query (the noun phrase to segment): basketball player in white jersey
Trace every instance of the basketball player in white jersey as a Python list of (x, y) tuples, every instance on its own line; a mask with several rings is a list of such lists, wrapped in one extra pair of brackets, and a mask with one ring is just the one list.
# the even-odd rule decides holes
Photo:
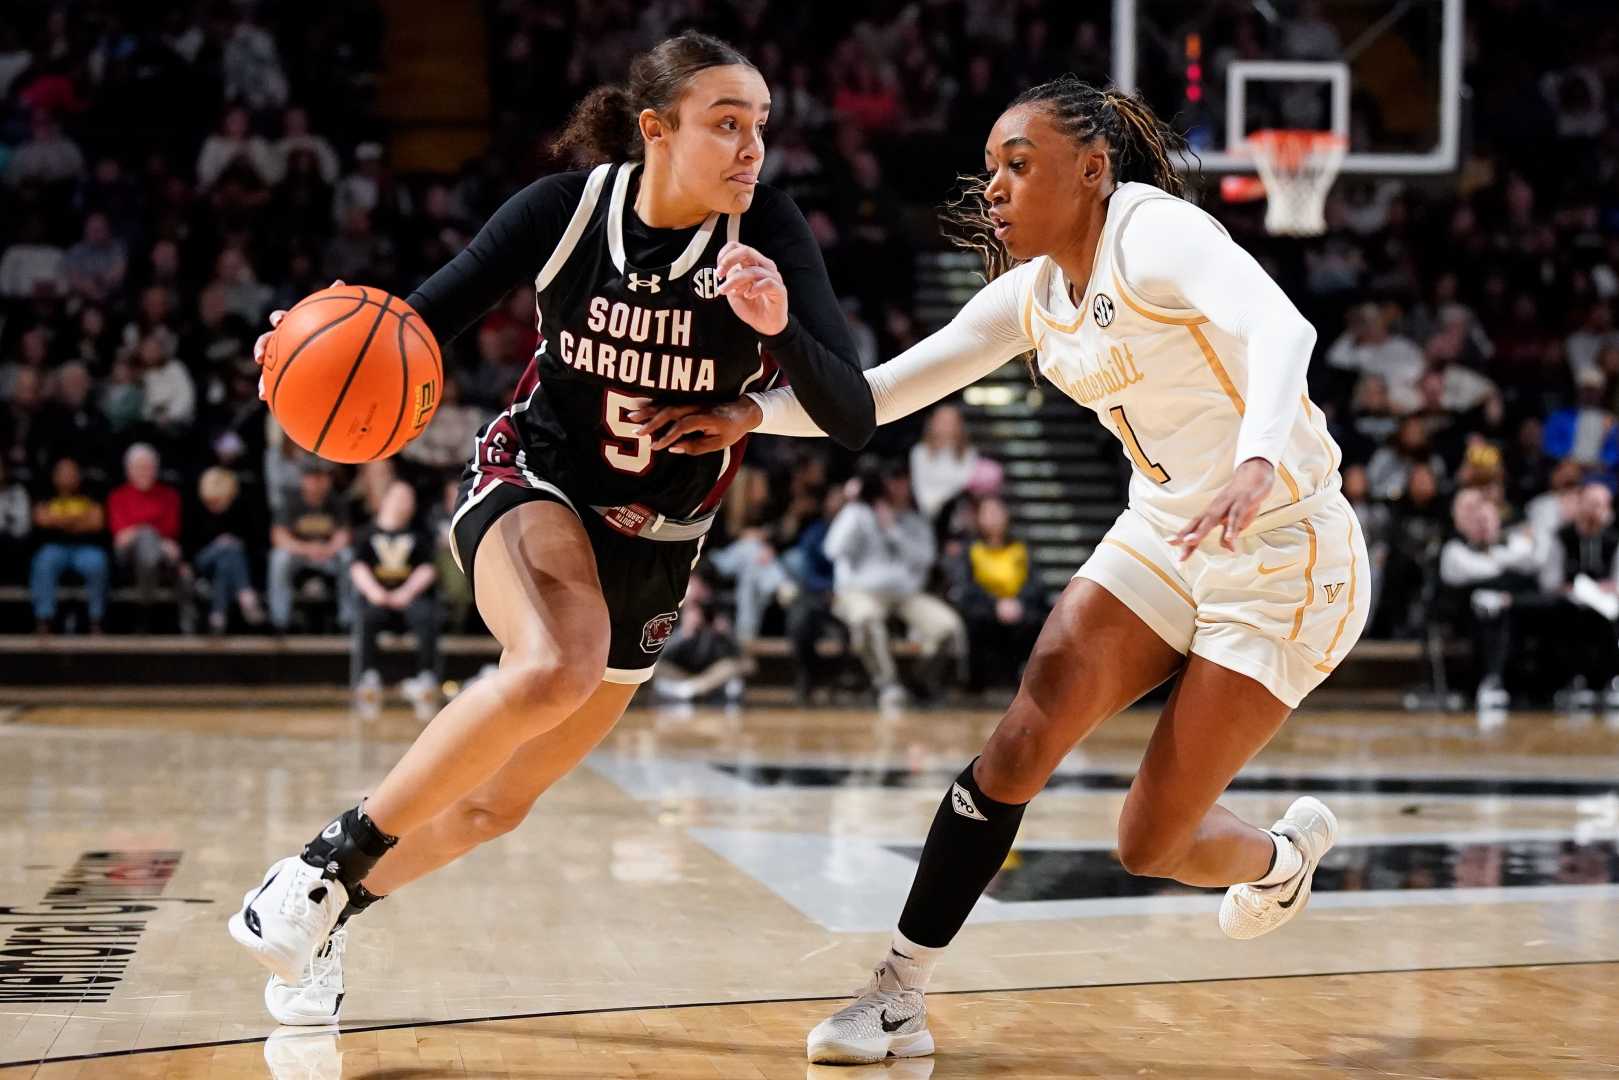
[[(1066, 754), (1102, 722), (1169, 678), (1176, 681), (1120, 815), (1117, 853), (1129, 872), (1201, 886), (1229, 886), (1218, 919), (1228, 936), (1250, 939), (1278, 928), (1305, 907), (1316, 865), (1336, 839), (1336, 818), (1316, 798), (1301, 798), (1267, 831), (1215, 803), (1232, 779), (1355, 644), (1366, 617), (1367, 554), (1356, 518), (1340, 492), (1339, 453), (1305, 387), (1315, 331), (1258, 264), (1209, 216), (1185, 201), (1169, 156), (1181, 143), (1139, 99), (1065, 77), (1025, 92), (999, 119), (989, 137), (980, 205), (955, 210), (988, 258), (990, 282), (947, 327), (868, 374), (882, 424), (957, 392), (1019, 354), (1036, 353), (1039, 373), (1099, 416), (1134, 464), (1128, 506), (1065, 591), (1042, 631), (1015, 700), (976, 761), (952, 784), (937, 812), (889, 952), (859, 999), (816, 1027), (807, 1041), (811, 1061), (854, 1063), (931, 1053), (923, 995), (934, 965), (1011, 849), (1023, 812)], [(785, 388), (702, 412), (679, 408), (643, 411), (647, 427), (685, 452), (711, 451), (748, 431), (809, 436), (819, 431)]]

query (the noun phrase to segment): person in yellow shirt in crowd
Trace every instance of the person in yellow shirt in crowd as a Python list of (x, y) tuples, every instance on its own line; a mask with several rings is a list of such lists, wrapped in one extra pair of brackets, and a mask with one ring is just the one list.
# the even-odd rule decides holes
[(1038, 583), (1031, 575), (1027, 544), (1010, 535), (1011, 518), (1004, 501), (992, 496), (979, 500), (975, 513), (976, 537), (956, 559), (946, 561), (951, 585), (950, 600), (966, 620), (970, 647), (969, 689), (976, 692), (992, 688), (1015, 686), (1048, 609)]

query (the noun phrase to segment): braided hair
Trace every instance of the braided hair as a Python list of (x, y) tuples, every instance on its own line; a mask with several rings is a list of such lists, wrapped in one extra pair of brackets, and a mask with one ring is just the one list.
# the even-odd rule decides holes
[[(1113, 87), (1097, 87), (1070, 73), (1023, 91), (1008, 108), (1030, 105), (1040, 108), (1062, 133), (1082, 145), (1100, 136), (1106, 141), (1110, 167), (1115, 183), (1144, 182), (1181, 196), (1185, 184), (1172, 159), (1189, 153), (1184, 138), (1159, 119), (1140, 94), (1127, 94)], [(987, 181), (980, 177), (963, 177), (964, 189), (942, 212), (947, 233), (954, 244), (982, 255), (986, 280), (993, 280), (1013, 268), (1017, 263), (994, 236), (994, 225), (988, 216)]]

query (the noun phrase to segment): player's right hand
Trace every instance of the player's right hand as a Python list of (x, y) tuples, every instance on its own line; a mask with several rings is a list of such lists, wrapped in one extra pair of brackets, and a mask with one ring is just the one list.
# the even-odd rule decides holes
[[(267, 342), (282, 319), (286, 314), (286, 310), (279, 309), (271, 312), (268, 318), (271, 329), (260, 335), (256, 340), (253, 347), (253, 358), (255, 363), (262, 368)], [(258, 392), (261, 400), (265, 400), (265, 389), (263, 377), (261, 372), (258, 387)], [(339, 278), (333, 282), (331, 287), (338, 287), (345, 283)]]
[(637, 435), (653, 437), (653, 451), (667, 449), (670, 453), (691, 455), (711, 453), (732, 445), (757, 427), (763, 418), (761, 408), (752, 399), (745, 396), (737, 400), (712, 406), (687, 405), (647, 406), (629, 413), (627, 419), (640, 424)]

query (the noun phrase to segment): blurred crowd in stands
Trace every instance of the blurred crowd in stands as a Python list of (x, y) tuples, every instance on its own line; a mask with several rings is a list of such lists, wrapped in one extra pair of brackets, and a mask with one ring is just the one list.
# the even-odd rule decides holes
[[(692, 24), (730, 39), (756, 60), (774, 90), (765, 179), (795, 197), (818, 234), (867, 364), (892, 356), (930, 330), (915, 318), (915, 253), (942, 248), (934, 214), (957, 172), (975, 168), (983, 134), (1016, 90), (1066, 70), (1102, 81), (1109, 69), (1107, 7), (1050, 0), (881, 0), (858, 6), (714, 0), (487, 0), (488, 149), (436, 171), (396, 172), (377, 92), (387, 24), (378, 0), (176, 3), (149, 11), (113, 1), (13, 0), (0, 34), (0, 578), (27, 591), (20, 618), (43, 632), (361, 628), (468, 629), (477, 619), (444, 542), (455, 480), (476, 430), (509, 393), (533, 348), (532, 297), (521, 287), (450, 348), (443, 404), (428, 432), (393, 461), (343, 470), (312, 460), (283, 438), (258, 401), (251, 347), (268, 314), (341, 277), (405, 293), (454, 254), (504, 198), (557, 163), (548, 138), (585, 89), (621, 77), (632, 52)], [(1501, 692), (1519, 646), (1547, 643), (1548, 679), (1581, 693), (1619, 692), (1612, 499), (1619, 463), (1619, 25), (1604, 2), (1474, 0), (1468, 11), (1464, 170), (1434, 182), (1352, 177), (1333, 192), (1327, 236), (1303, 243), (1265, 237), (1260, 206), (1203, 201), (1270, 269), (1321, 331), (1310, 384), (1344, 450), (1345, 482), (1372, 542), (1373, 636), (1420, 638), (1441, 624), (1473, 636), (1485, 692)], [(819, 442), (756, 439), (667, 653), (665, 692), (677, 698), (738, 692), (760, 639), (786, 638), (805, 694), (850, 678), (830, 657), (839, 642), (863, 659), (856, 681), (887, 701), (961, 681), (973, 689), (1010, 686), (1052, 597), (1034, 583), (1017, 507), (990, 455), (973, 449), (960, 411), (944, 407), (880, 433), (872, 455), (855, 460)], [(1265, 7), (1227, 1), (1213, 6), (1210, 85), (1234, 57), (1329, 58), (1342, 48), (1337, 31), (1310, 0)], [(1384, 129), (1374, 101), (1355, 100), (1356, 133)], [(1148, 46), (1144, 71), (1175, 59), (1162, 41)], [(356, 656), (356, 684), (374, 680), (373, 653)], [(1563, 650), (1574, 626), (1602, 647)], [(430, 641), (417, 662), (431, 676), (439, 661)]]

